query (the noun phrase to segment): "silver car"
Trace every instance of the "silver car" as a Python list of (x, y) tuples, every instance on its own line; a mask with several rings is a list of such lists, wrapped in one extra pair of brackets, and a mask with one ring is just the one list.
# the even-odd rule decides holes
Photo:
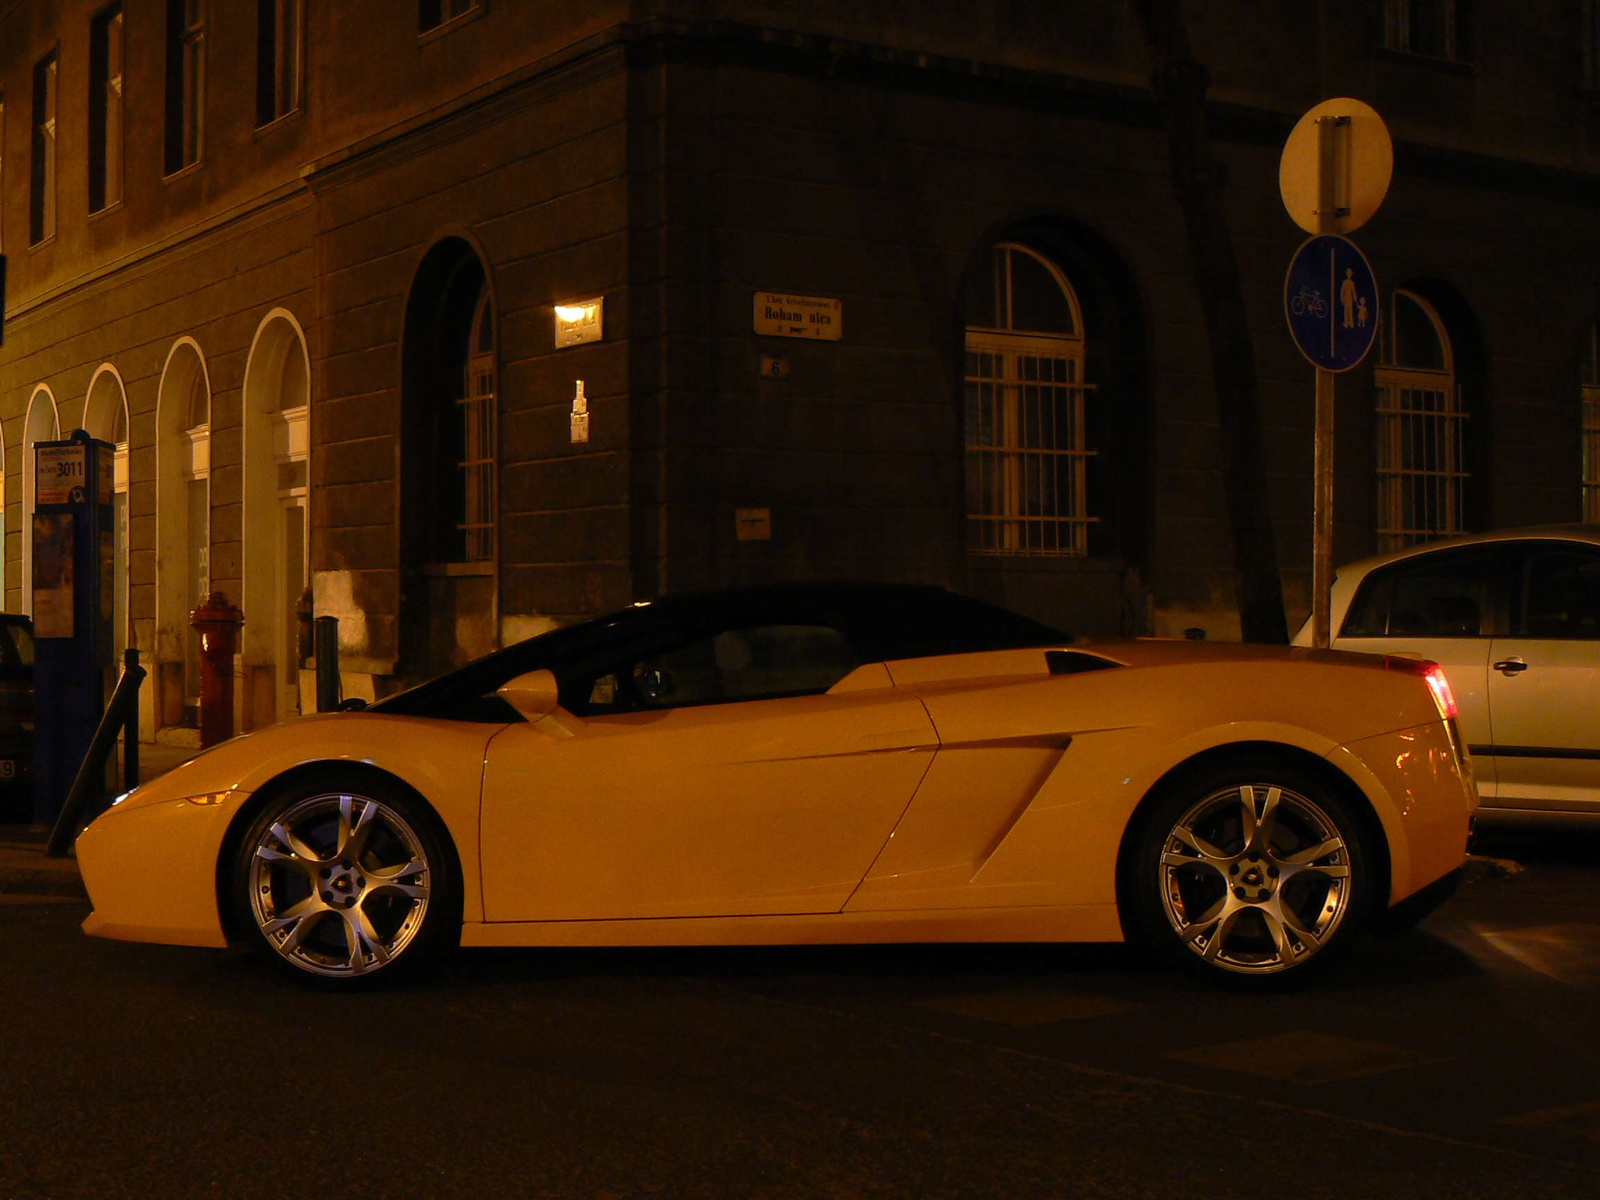
[[(1530, 824), (1600, 823), (1600, 524), (1573, 524), (1508, 530), (1430, 543), (1348, 564), (1338, 570), (1332, 591), (1331, 624), (1335, 649), (1423, 656), (1444, 665), (1459, 706), (1459, 726), (1471, 752), (1482, 803), (1480, 820)], [(1296, 645), (1312, 644), (1309, 619), (1293, 639)]]

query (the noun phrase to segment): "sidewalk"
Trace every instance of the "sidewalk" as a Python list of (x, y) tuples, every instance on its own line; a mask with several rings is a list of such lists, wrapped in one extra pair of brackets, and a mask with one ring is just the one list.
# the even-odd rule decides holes
[[(50, 831), (44, 827), (20, 825), (0, 825), (0, 903), (24, 903), (48, 897), (83, 898), (85, 894), (74, 857), (56, 859), (45, 857), (45, 847)], [(141, 742), (139, 760), (141, 782), (148, 782), (196, 754), (196, 749)]]

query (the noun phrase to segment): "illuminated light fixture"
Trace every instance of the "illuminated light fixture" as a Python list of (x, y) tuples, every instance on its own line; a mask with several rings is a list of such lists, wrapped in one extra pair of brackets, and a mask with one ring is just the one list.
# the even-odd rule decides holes
[(565, 301), (554, 305), (554, 321), (555, 347), (560, 348), (601, 340), (603, 332), (603, 296), (590, 299)]

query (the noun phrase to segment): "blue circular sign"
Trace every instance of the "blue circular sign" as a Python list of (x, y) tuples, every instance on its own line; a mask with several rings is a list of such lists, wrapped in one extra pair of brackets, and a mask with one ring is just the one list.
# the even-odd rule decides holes
[(1334, 372), (1348, 371), (1362, 362), (1373, 346), (1379, 323), (1379, 296), (1373, 271), (1361, 251), (1349, 240), (1336, 234), (1311, 237), (1300, 246), (1290, 263), (1284, 285), (1284, 311), (1291, 333), (1301, 353), (1317, 367)]

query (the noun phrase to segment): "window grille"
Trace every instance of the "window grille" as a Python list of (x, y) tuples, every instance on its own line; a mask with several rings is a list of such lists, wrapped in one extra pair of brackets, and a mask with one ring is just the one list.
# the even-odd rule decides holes
[(1377, 487), (1377, 532), (1380, 551), (1392, 550), (1464, 532), (1464, 500), (1468, 477), (1465, 454), (1465, 426), (1468, 418), (1455, 377), (1448, 337), (1435, 312), (1421, 298), (1402, 291), (1394, 293), (1381, 343), (1381, 362), (1376, 374)]
[(463, 394), (457, 403), (461, 413), (463, 432), (463, 456), (459, 463), (463, 492), (463, 519), (458, 526), (462, 534), (462, 558), (468, 562), (491, 561), (494, 556), (496, 430), (495, 375), (492, 304), (486, 286), (479, 297), (472, 327), (472, 339), (465, 368)]
[(989, 263), (967, 298), (964, 382), (967, 538), (968, 550), (979, 555), (1039, 557), (1085, 556), (1088, 552), (1088, 527), (1095, 519), (1088, 511), (1087, 466), (1086, 403), (1092, 388), (1083, 381), (1084, 350), (1077, 299), (1066, 279), (1055, 266), (1028, 248), (1003, 242), (994, 248)]

